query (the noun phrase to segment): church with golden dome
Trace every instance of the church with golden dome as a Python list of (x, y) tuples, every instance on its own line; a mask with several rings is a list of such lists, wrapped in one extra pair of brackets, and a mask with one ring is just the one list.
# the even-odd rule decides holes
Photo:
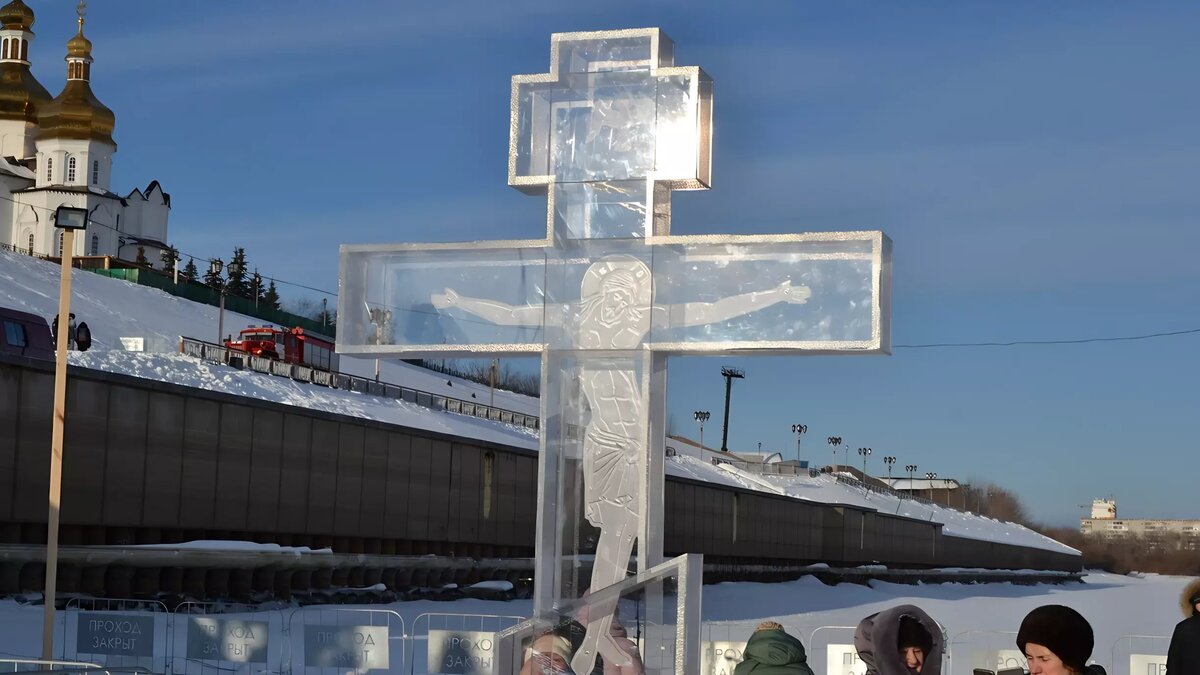
[(117, 146), (113, 138), (116, 115), (99, 100), (91, 88), (92, 43), (84, 34), (85, 2), (79, 2), (77, 31), (66, 44), (66, 82), (60, 93), (53, 97), (30, 71), (35, 12), (22, 0), (12, 0), (0, 9), (0, 243), (22, 250), (59, 257), (62, 240), (53, 223), (54, 212), (60, 205), (88, 209), (90, 216), (86, 233), (76, 233), (74, 255), (105, 255), (134, 260), (140, 249), (150, 261), (157, 261), (161, 250), (166, 248), (170, 197), (155, 180), (144, 190), (135, 189), (124, 197), (109, 190), (112, 162)]

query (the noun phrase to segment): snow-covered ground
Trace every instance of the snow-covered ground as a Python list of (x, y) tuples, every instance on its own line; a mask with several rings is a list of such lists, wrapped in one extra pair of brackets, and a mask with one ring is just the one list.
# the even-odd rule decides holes
[[(89, 351), (69, 355), (75, 365), (292, 405), (536, 450), (539, 437), (531, 430), (463, 415), (441, 412), (402, 401), (342, 391), (200, 361), (175, 352), (179, 335), (211, 340), (215, 337), (218, 308), (189, 301), (146, 287), (78, 270), (73, 273), (72, 311), (91, 328), (95, 346)], [(1021, 526), (867, 491), (838, 482), (829, 476), (760, 476), (725, 465), (719, 467), (684, 452), (666, 462), (668, 474), (754, 490), (771, 492), (816, 502), (855, 505), (944, 524), (944, 534), (1068, 552), (1074, 550)], [(56, 312), (60, 269), (56, 264), (0, 250), (0, 304), (52, 318)], [(381, 363), (381, 380), (446, 396), (469, 399), (472, 392), (480, 402), (488, 400), (488, 390), (485, 386), (394, 361)], [(538, 399), (497, 390), (495, 405), (528, 414), (538, 414)], [(119, 337), (144, 337), (149, 346), (160, 345), (160, 353), (121, 352)], [(342, 357), (341, 370), (373, 378), (375, 361)], [(263, 321), (226, 311), (226, 333)]]
[[(911, 603), (923, 608), (946, 629), (956, 661), (953, 674), (970, 673), (963, 661), (984, 644), (1015, 650), (1012, 637), (1026, 613), (1043, 604), (1062, 604), (1075, 608), (1089, 619), (1095, 632), (1094, 660), (1109, 668), (1110, 675), (1129, 674), (1128, 645), (1120, 639), (1132, 635), (1169, 637), (1175, 623), (1181, 619), (1177, 601), (1187, 578), (1151, 575), (1143, 577), (1092, 573), (1083, 582), (1054, 586), (999, 584), (902, 585), (872, 581), (869, 587), (851, 584), (828, 586), (811, 577), (779, 584), (726, 583), (705, 587), (703, 595), (703, 640), (744, 642), (761, 620), (776, 619), (807, 644), (810, 662), (823, 664), (826, 656), (821, 646), (846, 639), (851, 630), (824, 627), (853, 627), (864, 617), (894, 605)], [(411, 635), (419, 615), (426, 613), (528, 617), (532, 606), (526, 599), (504, 602), (467, 599), (450, 602), (417, 601), (370, 607), (391, 609), (403, 617)], [(39, 650), (41, 608), (4, 600), (0, 605), (0, 657), (33, 657)], [(1139, 644), (1146, 652), (1165, 646), (1165, 640), (1143, 640)]]

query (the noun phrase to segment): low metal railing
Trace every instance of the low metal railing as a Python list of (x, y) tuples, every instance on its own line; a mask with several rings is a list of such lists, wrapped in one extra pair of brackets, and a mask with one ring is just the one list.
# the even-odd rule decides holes
[(257, 372), (337, 389), (409, 402), (424, 407), (536, 429), (540, 426), (539, 417), (471, 401), (455, 398), (402, 386), (338, 372), (325, 371), (297, 364), (291, 364), (273, 359), (254, 356), (238, 350), (188, 337), (180, 337), (179, 351), (185, 355), (207, 361), (237, 366)]

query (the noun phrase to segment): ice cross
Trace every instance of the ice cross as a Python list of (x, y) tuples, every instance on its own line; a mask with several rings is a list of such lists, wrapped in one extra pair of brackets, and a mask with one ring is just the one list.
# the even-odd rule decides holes
[[(552, 35), (550, 73), (513, 77), (508, 183), (527, 193), (549, 195), (545, 239), (448, 244), (350, 245), (342, 246), (338, 351), (378, 357), (537, 355), (541, 357), (541, 427), (534, 611), (547, 614), (559, 603), (624, 580), (635, 543), (639, 571), (662, 561), (666, 362), (670, 354), (869, 354), (889, 351), (890, 242), (882, 232), (679, 236), (670, 235), (670, 192), (710, 187), (711, 81), (698, 67), (674, 67), (673, 44), (658, 28)], [(589, 672), (597, 653), (617, 663), (622, 658), (608, 633), (613, 607), (592, 608), (583, 647), (575, 654), (575, 672)], [(583, 559), (595, 553), (589, 580)]]

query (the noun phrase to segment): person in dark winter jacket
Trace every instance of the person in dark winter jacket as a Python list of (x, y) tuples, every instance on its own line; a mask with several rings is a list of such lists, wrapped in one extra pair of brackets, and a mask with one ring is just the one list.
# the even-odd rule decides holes
[(1029, 675), (1105, 675), (1104, 669), (1097, 665), (1086, 665), (1094, 646), (1094, 636), (1092, 628), (1086, 619), (1075, 610), (1061, 605), (1046, 605), (1034, 609), (1023, 620), (1017, 635), (1016, 644), (1027, 658)]
[(743, 652), (743, 660), (735, 667), (734, 675), (814, 675), (807, 663), (805, 650), (800, 640), (788, 634), (779, 623), (772, 621), (765, 621), (758, 626), (755, 632), (749, 639)]
[(1181, 597), (1181, 608), (1185, 619), (1176, 625), (1170, 643), (1166, 665), (1166, 675), (1192, 675), (1200, 672), (1200, 577), (1187, 584)]
[(854, 645), (860, 659), (867, 665), (867, 675), (941, 675), (941, 665), (944, 646), (943, 634), (940, 625), (921, 609), (912, 605), (901, 605), (864, 618), (858, 625), (854, 639)]

